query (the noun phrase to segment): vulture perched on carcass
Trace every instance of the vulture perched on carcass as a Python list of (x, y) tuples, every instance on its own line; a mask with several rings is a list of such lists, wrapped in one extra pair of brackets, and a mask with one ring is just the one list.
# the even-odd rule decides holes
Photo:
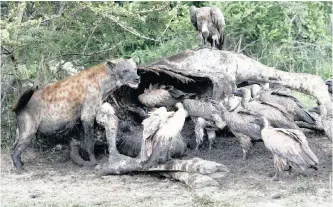
[(191, 6), (190, 9), (190, 18), (192, 23), (196, 29), (200, 34), (199, 34), (202, 41), (203, 46), (205, 46), (207, 41), (211, 44), (212, 48), (217, 48), (221, 51), (225, 40), (224, 35), (225, 26), (225, 22), (224, 17), (221, 11), (216, 7), (215, 6), (209, 7), (196, 8), (195, 6)]
[(268, 121), (265, 117), (261, 117), (254, 120), (253, 123), (260, 125), (261, 129), (261, 136), (263, 140), (265, 145), (272, 153), (274, 157), (274, 163), (276, 171), (273, 179), (274, 181), (278, 180), (279, 175), (287, 166), (290, 173), (293, 166), (297, 165), (303, 170), (307, 167), (317, 170), (316, 166), (319, 162), (317, 157), (312, 151), (308, 145), (307, 139), (303, 133), (299, 130), (292, 129), (274, 128), (271, 127)]
[(175, 112), (168, 112), (165, 107), (161, 107), (149, 113), (149, 117), (145, 119), (142, 123), (144, 127), (143, 132), (143, 138), (141, 150), (141, 159), (143, 163), (143, 169), (148, 169), (155, 165), (159, 163), (163, 163), (170, 159), (170, 149), (173, 139), (182, 138), (180, 134), (184, 124), (185, 120), (188, 115), (186, 111), (181, 103), (177, 103), (176, 106), (179, 109)]

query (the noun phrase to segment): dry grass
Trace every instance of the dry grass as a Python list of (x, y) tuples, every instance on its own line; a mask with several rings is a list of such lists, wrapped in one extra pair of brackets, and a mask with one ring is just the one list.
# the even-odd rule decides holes
[[(10, 158), (7, 151), (2, 150), (1, 163), (1, 206), (44, 206), (68, 206), (72, 207), (85, 206), (117, 207), (134, 206), (142, 207), (161, 206), (189, 206), (202, 207), (219, 206), (224, 207), (247, 206), (251, 207), (282, 206), (331, 206), (331, 197), (330, 180), (332, 166), (331, 143), (321, 135), (308, 134), (309, 145), (320, 160), (319, 171), (310, 170), (303, 172), (296, 168), (292, 175), (284, 174), (279, 182), (273, 182), (267, 175), (274, 170), (272, 156), (264, 147), (262, 143), (255, 145), (253, 153), (249, 157), (248, 161), (242, 161), (242, 152), (237, 140), (233, 137), (218, 138), (211, 153), (203, 146), (198, 157), (223, 163), (230, 169), (230, 173), (219, 181), (219, 188), (190, 190), (185, 184), (149, 175), (140, 174), (98, 177), (94, 174), (92, 169), (79, 167), (73, 164), (68, 158), (68, 153), (65, 149), (51, 153), (43, 153), (30, 149), (23, 158), (26, 167), (29, 172), (22, 175), (15, 174), (12, 170)], [(188, 157), (192, 157), (194, 152), (190, 151)]]

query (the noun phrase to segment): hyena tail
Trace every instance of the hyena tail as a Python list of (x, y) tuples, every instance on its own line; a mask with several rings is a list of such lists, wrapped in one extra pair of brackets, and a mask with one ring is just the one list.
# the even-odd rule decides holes
[(15, 113), (19, 113), (27, 104), (31, 98), (37, 88), (36, 89), (32, 88), (33, 89), (29, 89), (24, 92), (13, 106), (12, 109)]

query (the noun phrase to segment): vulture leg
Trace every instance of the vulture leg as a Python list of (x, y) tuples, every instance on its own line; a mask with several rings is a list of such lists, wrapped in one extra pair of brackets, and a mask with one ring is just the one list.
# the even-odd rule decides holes
[(216, 133), (215, 130), (206, 129), (208, 137), (209, 145), (209, 153), (211, 151), (212, 147), (213, 141), (216, 137)]
[(274, 154), (274, 162), (275, 170), (276, 168), (275, 174), (272, 179), (273, 181), (277, 181), (279, 180), (280, 172), (284, 170), (287, 165), (289, 165), (286, 160)]
[(292, 167), (289, 163), (288, 171), (287, 169), (289, 175), (291, 175), (292, 171)]
[(200, 39), (201, 43), (200, 49), (206, 48), (206, 42), (201, 32), (199, 32), (197, 38), (198, 39)]
[(232, 132), (236, 137), (237, 138), (239, 139), (240, 143), (243, 153), (243, 158), (242, 158), (244, 161), (247, 160), (248, 156), (248, 153), (252, 147), (252, 143), (250, 137), (247, 136), (243, 134), (239, 133)]
[(274, 176), (273, 176), (272, 180), (275, 181), (279, 181), (280, 171), (277, 169)]
[(219, 39), (217, 35), (213, 35), (212, 38), (212, 49), (217, 49), (218, 51), (217, 43), (218, 45), (218, 39)]
[(200, 145), (203, 140), (204, 134), (204, 128), (205, 120), (199, 117), (200, 118), (195, 119), (195, 128), (196, 144), (195, 151), (198, 152), (199, 145)]
[(206, 48), (206, 42), (205, 38), (202, 37), (202, 48)]

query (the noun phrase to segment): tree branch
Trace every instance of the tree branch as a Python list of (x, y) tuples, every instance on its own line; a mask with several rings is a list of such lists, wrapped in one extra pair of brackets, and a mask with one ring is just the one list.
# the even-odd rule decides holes
[(98, 51), (89, 53), (90, 54), (80, 53), (69, 53), (57, 56), (54, 58), (57, 58), (65, 56), (90, 56), (101, 53), (109, 51), (114, 49), (121, 44), (122, 44), (122, 41), (112, 47), (108, 49)]
[(102, 18), (102, 16), (100, 19), (96, 21), (96, 24), (88, 38), (86, 44), (85, 45), (82, 53), (84, 54), (88, 45), (89, 42), (92, 36), (100, 22), (101, 22)]

